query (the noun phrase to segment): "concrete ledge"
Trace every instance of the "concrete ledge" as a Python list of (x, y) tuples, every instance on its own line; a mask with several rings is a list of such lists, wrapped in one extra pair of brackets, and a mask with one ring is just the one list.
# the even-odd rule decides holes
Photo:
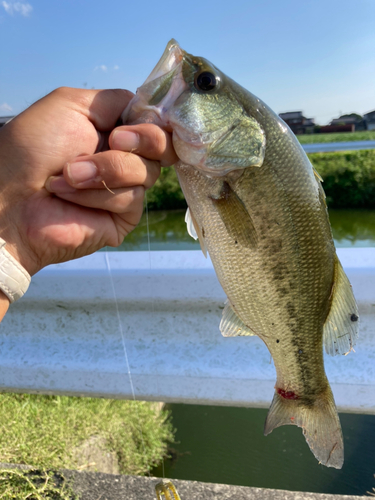
[[(152, 500), (156, 499), (155, 486), (161, 479), (155, 478), (131, 476), (118, 476), (96, 473), (63, 471), (65, 477), (74, 479), (74, 491), (81, 495), (80, 500), (104, 499), (109, 500)], [(172, 480), (182, 500), (283, 500), (356, 500), (369, 497), (359, 496), (335, 495), (288, 491), (246, 487), (190, 481)]]
[[(60, 470), (59, 472), (68, 480), (75, 494), (79, 495), (79, 500), (156, 500), (155, 485), (162, 479), (152, 477), (117, 475), (82, 471)], [(340, 495), (287, 491), (209, 483), (171, 479), (182, 500), (351, 500), (368, 499), (368, 496)], [(32, 468), (28, 466), (1, 463), (0, 468), (28, 470)]]
[[(200, 251), (158, 252), (109, 252), (108, 257), (119, 307), (118, 317), (104, 252), (75, 261), (47, 268), (34, 277), (29, 292), (19, 301), (12, 305), (0, 328), (0, 390), (39, 393), (95, 396), (117, 398), (135, 398), (146, 400), (239, 406), (268, 407), (272, 398), (276, 374), (268, 350), (259, 338), (222, 338), (218, 327), (225, 298), (210, 261), (205, 259)], [(347, 356), (325, 357), (326, 369), (339, 411), (375, 413), (375, 248), (338, 249), (339, 256), (353, 286), (361, 314), (360, 338), (355, 352)]]

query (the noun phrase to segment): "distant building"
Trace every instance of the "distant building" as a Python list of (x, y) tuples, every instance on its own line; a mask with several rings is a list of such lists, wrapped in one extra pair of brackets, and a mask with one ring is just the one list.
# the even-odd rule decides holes
[(375, 130), (375, 110), (372, 111), (367, 113), (365, 113), (363, 117), (366, 124), (366, 129), (369, 130)]
[(3, 116), (5, 117), (0, 117), (0, 128), (13, 118), (13, 116)]
[(343, 115), (338, 118), (334, 119), (330, 122), (329, 126), (335, 127), (342, 126), (347, 126), (346, 131), (357, 131), (366, 130), (366, 125), (365, 121), (361, 115), (354, 113), (350, 113), (352, 114), (347, 114)]
[(302, 111), (296, 111), (292, 112), (280, 113), (279, 115), (295, 134), (300, 134), (313, 133), (315, 124), (313, 119), (304, 117)]
[(319, 132), (322, 133), (330, 133), (349, 132), (354, 132), (355, 130), (355, 125), (353, 124), (330, 124), (332, 125), (321, 126)]

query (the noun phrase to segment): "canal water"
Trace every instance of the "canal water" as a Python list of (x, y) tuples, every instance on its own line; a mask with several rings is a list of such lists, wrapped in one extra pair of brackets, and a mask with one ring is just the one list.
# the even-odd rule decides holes
[[(319, 464), (311, 453), (299, 428), (292, 426), (285, 426), (274, 430), (271, 435), (264, 437), (263, 430), (267, 409), (260, 409), (171, 404), (167, 405), (176, 431), (175, 443), (171, 443), (169, 452), (170, 458), (165, 459), (163, 467), (152, 470), (154, 476), (258, 487), (328, 493), (364, 495), (375, 486), (375, 415), (340, 414), (345, 446), (345, 463), (341, 470), (329, 469)], [(336, 247), (362, 247), (375, 246), (375, 211), (330, 210), (330, 218)], [(150, 250), (174, 250), (199, 249), (199, 245), (187, 234), (183, 211), (155, 212), (149, 214)], [(147, 224), (145, 215), (138, 228), (126, 238), (120, 250), (148, 250)]]

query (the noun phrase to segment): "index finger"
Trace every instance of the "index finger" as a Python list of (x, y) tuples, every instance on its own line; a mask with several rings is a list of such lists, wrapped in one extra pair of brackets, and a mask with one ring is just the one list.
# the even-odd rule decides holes
[(61, 87), (50, 94), (46, 99), (59, 97), (63, 100), (70, 102), (70, 107), (77, 110), (91, 121), (97, 130), (102, 131), (111, 131), (116, 125), (123, 111), (134, 95), (133, 93), (127, 90), (119, 89), (98, 90), (92, 89), (81, 89), (65, 87)]
[(107, 90), (101, 90), (97, 91), (93, 90), (93, 94), (85, 96), (88, 101), (91, 97), (91, 102), (87, 102), (83, 110), (87, 115), (89, 119), (99, 131), (109, 131), (113, 129), (120, 118), (123, 111), (133, 97), (133, 93), (127, 90), (119, 89), (111, 89)]

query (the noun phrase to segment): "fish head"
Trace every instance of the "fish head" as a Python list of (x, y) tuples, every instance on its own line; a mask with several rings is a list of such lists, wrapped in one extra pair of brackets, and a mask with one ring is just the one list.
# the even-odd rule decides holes
[(123, 113), (123, 121), (128, 124), (143, 123), (154, 123), (173, 133), (173, 145), (180, 160), (201, 170), (212, 176), (222, 176), (233, 170), (261, 166), (264, 160), (266, 137), (261, 125), (243, 104), (241, 97), (241, 87), (233, 81), (206, 59), (189, 54), (183, 50), (175, 40), (171, 40), (158, 63)]

